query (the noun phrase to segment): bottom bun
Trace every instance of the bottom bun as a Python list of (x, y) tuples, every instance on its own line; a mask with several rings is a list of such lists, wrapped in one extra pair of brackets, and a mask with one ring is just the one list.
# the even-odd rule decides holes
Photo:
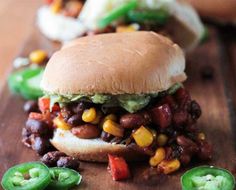
[(147, 155), (135, 145), (133, 146), (127, 146), (120, 144), (114, 144), (108, 143), (99, 139), (82, 139), (75, 136), (69, 131), (62, 130), (60, 129), (56, 129), (53, 137), (51, 140), (52, 145), (57, 149), (62, 152), (70, 156), (75, 157), (79, 159), (84, 161), (101, 162), (107, 162), (108, 160), (108, 154), (113, 154), (115, 155), (124, 157), (127, 161), (139, 161), (147, 159)]

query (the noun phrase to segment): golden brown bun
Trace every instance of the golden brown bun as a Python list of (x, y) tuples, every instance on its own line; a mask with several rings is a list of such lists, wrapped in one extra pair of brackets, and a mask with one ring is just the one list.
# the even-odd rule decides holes
[(152, 32), (133, 32), (131, 33), (117, 33), (97, 35), (90, 37), (86, 37), (80, 38), (68, 44), (53, 55), (46, 67), (41, 84), (44, 91), (54, 94), (68, 95), (69, 94), (92, 94), (97, 93), (120, 94), (126, 93), (131, 94), (152, 93), (162, 91), (167, 89), (177, 82), (182, 82), (187, 78), (184, 72), (185, 66), (185, 60), (184, 55), (180, 47), (172, 42), (167, 38)]
[(51, 142), (55, 148), (56, 148), (60, 151), (66, 153), (67, 155), (75, 157), (81, 160), (87, 161), (102, 162), (107, 162), (108, 154), (113, 154), (115, 155), (124, 157), (127, 161), (136, 161), (143, 160), (147, 157), (141, 150), (125, 146), (126, 145), (117, 144), (113, 144), (105, 142), (99, 139), (81, 139), (73, 135), (70, 131), (65, 131), (60, 129), (56, 129), (54, 133), (54, 136)]
[(236, 22), (236, 0), (188, 0), (196, 9), (199, 13), (202, 16), (208, 18), (215, 19), (222, 22)]

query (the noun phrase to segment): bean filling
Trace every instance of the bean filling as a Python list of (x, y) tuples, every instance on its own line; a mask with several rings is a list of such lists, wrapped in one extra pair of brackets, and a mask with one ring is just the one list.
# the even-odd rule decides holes
[[(29, 118), (23, 131), (23, 143), (32, 148), (42, 155), (48, 152), (51, 148), (49, 141), (55, 128), (71, 131), (73, 135), (83, 139), (88, 139), (99, 138), (107, 142), (117, 144), (124, 144), (128, 146), (136, 146), (146, 154), (150, 156), (149, 164), (153, 167), (157, 167), (158, 171), (165, 174), (171, 173), (179, 169), (180, 165), (188, 165), (193, 157), (202, 160), (209, 160), (212, 156), (212, 147), (206, 139), (206, 136), (195, 123), (201, 115), (201, 109), (198, 103), (194, 100), (192, 100), (188, 91), (181, 87), (171, 94), (166, 91), (153, 98), (146, 107), (135, 113), (131, 113), (120, 107), (109, 107), (105, 113), (102, 109), (102, 105), (80, 100), (76, 102), (68, 103), (60, 107), (57, 103), (53, 106), (51, 111), (49, 111), (49, 105), (42, 107), (42, 98), (39, 102), (39, 109), (42, 113), (30, 113)], [(60, 154), (61, 158), (56, 160), (48, 159), (49, 165), (57, 163), (58, 166), (67, 159)], [(70, 161), (72, 165), (74, 161)]]

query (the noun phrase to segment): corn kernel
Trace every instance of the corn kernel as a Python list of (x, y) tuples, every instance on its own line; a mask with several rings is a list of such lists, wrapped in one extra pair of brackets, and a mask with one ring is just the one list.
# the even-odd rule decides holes
[(62, 8), (62, 0), (54, 0), (54, 1), (51, 7), (51, 11), (56, 14), (56, 13), (60, 12), (60, 11)]
[(66, 123), (63, 119), (64, 118), (62, 118), (58, 116), (59, 117), (57, 117), (53, 120), (53, 124), (58, 128), (64, 130), (70, 130), (71, 128), (71, 126)]
[(113, 121), (117, 121), (117, 116), (113, 114), (111, 114), (107, 115), (104, 119), (105, 121), (109, 119)]
[(95, 119), (95, 121), (94, 119), (91, 123), (95, 125), (97, 125), (100, 121), (102, 117), (102, 113), (101, 112), (97, 112), (97, 114), (95, 115), (97, 115)]
[(43, 63), (43, 62), (47, 57), (47, 53), (43, 50), (34, 50), (36, 51), (32, 51), (29, 56), (30, 61), (33, 63), (39, 64)]
[(82, 120), (85, 122), (93, 122), (96, 118), (97, 115), (96, 112), (95, 108), (89, 108), (91, 109), (84, 110), (83, 114), (82, 115)]
[(162, 147), (163, 146), (167, 143), (168, 137), (164, 134), (159, 134), (157, 137), (157, 142), (158, 146)]
[(165, 174), (169, 174), (176, 171), (180, 168), (180, 164), (181, 165), (179, 160), (178, 159), (174, 159), (172, 160), (168, 160), (170, 161), (166, 160), (162, 161), (158, 166), (158, 169), (164, 173)]
[(134, 139), (138, 146), (143, 147), (147, 147), (151, 145), (153, 141), (154, 137), (153, 139), (153, 134), (146, 128), (143, 126), (140, 127), (140, 128), (135, 131), (132, 135)]
[(117, 120), (117, 116), (113, 114), (110, 114), (105, 117), (103, 119), (100, 123), (99, 126), (101, 128), (103, 128), (103, 125), (105, 121), (109, 119), (110, 120), (114, 121), (115, 123)]
[(127, 32), (133, 32), (139, 30), (140, 26), (137, 24), (130, 24), (132, 25), (124, 26), (119, 26), (116, 28), (116, 32), (118, 33)]
[(124, 129), (119, 126), (119, 124), (118, 124), (113, 121), (109, 119), (105, 121), (103, 125), (103, 129), (104, 131), (117, 137), (123, 137)]
[(164, 160), (166, 155), (165, 154), (165, 149), (163, 148), (158, 148), (156, 151), (154, 156), (150, 158), (149, 163), (152, 167), (155, 167), (156, 166)]
[(206, 139), (206, 135), (203, 133), (199, 133), (198, 135), (198, 139), (201, 140), (205, 140)]

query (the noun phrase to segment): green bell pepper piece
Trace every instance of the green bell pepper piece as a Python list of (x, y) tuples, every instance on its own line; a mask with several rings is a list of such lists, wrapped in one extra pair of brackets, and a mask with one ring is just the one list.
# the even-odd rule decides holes
[(157, 24), (161, 25), (165, 24), (168, 20), (170, 16), (167, 11), (161, 9), (159, 10), (146, 10), (142, 11), (136, 10), (132, 10), (127, 13), (127, 20), (131, 22), (136, 22), (142, 24)]
[(101, 18), (98, 23), (99, 28), (104, 28), (114, 21), (118, 19), (123, 16), (124, 16), (131, 10), (137, 7), (138, 3), (137, 0), (130, 0), (130, 2), (126, 3), (123, 4), (107, 13), (107, 14), (103, 15), (105, 16)]

